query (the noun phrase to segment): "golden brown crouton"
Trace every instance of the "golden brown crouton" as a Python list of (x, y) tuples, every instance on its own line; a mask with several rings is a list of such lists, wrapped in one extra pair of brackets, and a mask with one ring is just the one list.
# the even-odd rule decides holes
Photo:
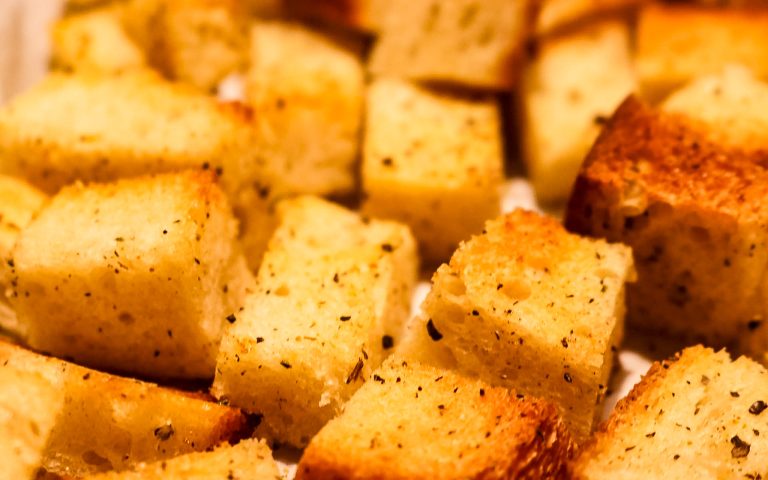
[(623, 242), (632, 247), (638, 272), (638, 282), (628, 288), (629, 321), (637, 327), (705, 341), (715, 345), (737, 344), (763, 361), (768, 350), (768, 325), (766, 315), (766, 279), (764, 271), (768, 262), (768, 236), (765, 227), (768, 211), (765, 199), (768, 194), (768, 158), (765, 150), (736, 149), (722, 145), (710, 138), (710, 129), (689, 117), (656, 111), (631, 97), (617, 111), (596, 143), (582, 168), (569, 204), (566, 225), (572, 231)]
[(289, 14), (312, 20), (319, 20), (332, 25), (338, 25), (362, 32), (371, 33), (379, 31), (384, 23), (386, 15), (393, 14), (395, 2), (391, 0), (326, 0), (322, 1), (310, 0), (285, 0), (286, 9)]
[(517, 210), (485, 224), (485, 232), (462, 244), (447, 264), (442, 265), (432, 278), (432, 288), (421, 308), (423, 312), (412, 321), (400, 353), (407, 357), (457, 370), (487, 382), (553, 401), (559, 408), (575, 439), (580, 442), (589, 435), (605, 395), (612, 366), (613, 355), (621, 340), (623, 331), (625, 282), (633, 278), (631, 250), (627, 247), (570, 234), (554, 219), (530, 212)]
[(46, 447), (42, 466), (51, 473), (78, 477), (86, 474), (109, 470), (123, 470), (139, 463), (165, 459), (195, 451), (203, 451), (222, 442), (235, 439), (242, 434), (246, 426), (245, 417), (239, 410), (207, 401), (201, 395), (172, 390), (136, 380), (105, 374), (50, 357), (43, 356), (0, 341), (0, 365), (38, 374), (54, 385), (65, 397), (62, 413), (58, 416)]
[(768, 411), (768, 371), (744, 356), (732, 362), (726, 351), (717, 352), (698, 346), (683, 350), (674, 360), (655, 363), (643, 379), (618, 405), (612, 415), (595, 436), (582, 450), (574, 467), (575, 478), (580, 479), (717, 479), (726, 478), (759, 479), (768, 476)]
[(566, 463), (575, 448), (555, 406), (541, 400), (523, 397), (505, 389), (492, 387), (480, 381), (467, 379), (449, 371), (391, 358), (361, 387), (345, 406), (344, 412), (324, 427), (306, 449), (298, 467), (298, 480), (351, 478), (360, 479), (517, 479), (566, 478)]
[(109, 184), (77, 185), (65, 188), (51, 200), (20, 236), (13, 254), (13, 300), (20, 322), (27, 330), (26, 340), (31, 347), (75, 360), (94, 367), (135, 373), (151, 377), (212, 378), (221, 327), (226, 317), (240, 308), (248, 275), (235, 244), (236, 224), (224, 195), (215, 183), (213, 173), (188, 172), (124, 180)]
[(648, 3), (648, 0), (540, 0), (539, 12), (536, 18), (535, 31), (536, 35), (545, 35), (580, 21), (609, 12), (627, 10), (642, 3)]

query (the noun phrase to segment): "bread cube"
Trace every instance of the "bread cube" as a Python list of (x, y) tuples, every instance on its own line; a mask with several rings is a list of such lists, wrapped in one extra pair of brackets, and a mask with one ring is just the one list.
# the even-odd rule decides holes
[(394, 9), (392, 0), (327, 0), (320, 2), (313, 0), (284, 0), (285, 8), (290, 15), (304, 18), (310, 20), (318, 20), (333, 25), (337, 25), (361, 32), (368, 33), (374, 33), (380, 30), (385, 21), (386, 16), (393, 13)]
[(401, 346), (404, 357), (458, 370), (494, 385), (512, 388), (523, 394), (537, 396), (555, 402), (576, 441), (586, 440), (600, 412), (612, 367), (613, 355), (621, 341), (623, 332), (625, 282), (633, 279), (631, 250), (623, 245), (571, 235), (554, 219), (530, 212), (516, 210), (486, 224), (485, 233), (462, 244), (448, 263), (441, 266), (432, 278), (432, 288), (421, 308), (423, 312), (411, 322), (409, 336)]
[(190, 453), (166, 460), (138, 464), (129, 470), (117, 472), (113, 471), (88, 476), (84, 480), (183, 480), (234, 479), (279, 480), (283, 478), (268, 446), (263, 440), (247, 439), (234, 446), (226, 444), (217, 447), (212, 451)]
[(410, 292), (416, 280), (417, 264), (414, 241), (407, 227), (396, 223), (365, 219), (341, 207), (313, 197), (300, 197), (278, 205), (279, 226), (271, 240), (258, 274), (258, 289), (247, 300), (244, 310), (235, 314), (222, 339), (212, 392), (218, 398), (263, 417), (258, 432), (274, 440), (301, 448), (329, 420), (339, 413), (342, 405), (366, 379), (399, 340), (403, 323), (409, 314)]
[(106, 374), (57, 359), (40, 355), (5, 342), (0, 342), (0, 364), (43, 377), (64, 394), (64, 403), (48, 441), (42, 466), (51, 473), (75, 477), (106, 470), (123, 470), (139, 463), (165, 459), (195, 451), (204, 451), (222, 442), (239, 438), (246, 429), (246, 419), (239, 410), (207, 401), (203, 395), (162, 388), (153, 384)]
[(768, 9), (737, 10), (715, 9), (705, 9), (693, 6), (651, 4), (642, 9), (638, 21), (636, 66), (643, 95), (650, 101), (660, 101), (670, 92), (700, 75), (715, 73), (727, 64), (742, 64), (750, 68), (761, 78), (768, 78), (768, 50), (762, 47), (768, 43)]
[(114, 7), (103, 7), (63, 17), (54, 24), (52, 31), (52, 43), (51, 62), (52, 68), (68, 71), (93, 71), (109, 73), (141, 68), (147, 66), (145, 54), (126, 32), (121, 21), (120, 10)]
[(535, 24), (535, 33), (540, 36), (552, 33), (579, 22), (610, 12), (619, 12), (628, 10), (642, 3), (648, 3), (648, 0), (541, 0)]
[(764, 478), (768, 473), (768, 439), (765, 434), (767, 424), (768, 371), (744, 356), (732, 362), (728, 353), (696, 346), (684, 350), (672, 360), (655, 363), (641, 381), (617, 406), (616, 410), (591, 441), (582, 449), (574, 467), (575, 479), (630, 479), (663, 478), (667, 479)]
[(443, 82), (490, 90), (509, 90), (514, 83), (524, 42), (526, 38), (533, 2), (526, 0), (511, 1), (499, 0), (486, 1), (466, 0), (443, 2), (432, 0), (397, 0), (391, 2), (393, 15), (387, 16), (371, 55), (369, 69), (375, 75), (394, 76), (426, 81)]
[(517, 478), (566, 478), (566, 464), (575, 449), (566, 428), (553, 405), (541, 400), (523, 397), (505, 389), (492, 387), (480, 381), (466, 378), (449, 371), (391, 358), (355, 394), (346, 405), (343, 413), (324, 427), (305, 451), (298, 466), (297, 480), (336, 478), (381, 479), (425, 478), (456, 479)]
[(348, 193), (356, 186), (354, 169), (359, 147), (359, 137), (363, 113), (364, 80), (362, 63), (358, 52), (297, 24), (274, 21), (261, 21), (254, 24), (251, 34), (250, 66), (246, 77), (246, 98), (257, 114), (254, 120), (259, 132), (259, 153), (266, 161), (279, 165), (283, 187), (290, 193), (308, 193), (315, 194)]
[(244, 296), (242, 270), (232, 271), (237, 267), (236, 224), (223, 193), (215, 184), (213, 174), (188, 172), (125, 180), (109, 184), (77, 185), (62, 189), (22, 233), (14, 251), (14, 301), (20, 321), (28, 328), (27, 342), (33, 348), (63, 356), (94, 367), (133, 373), (156, 378), (212, 378), (221, 327), (226, 318), (238, 309)]
[(37, 470), (41, 464), (48, 439), (63, 405), (64, 394), (43, 378), (35, 373), (18, 370), (3, 364), (0, 368), (0, 430), (0, 462), (3, 467), (3, 479), (33, 479)]
[(713, 140), (701, 123), (679, 114), (656, 111), (634, 98), (630, 98), (622, 105), (609, 122), (583, 166), (568, 206), (566, 225), (572, 231), (622, 242), (632, 247), (639, 281), (628, 289), (628, 319), (635, 327), (715, 345), (734, 345), (763, 361), (768, 361), (768, 327), (765, 268), (768, 263), (768, 233), (765, 228), (768, 215), (764, 200), (768, 194), (768, 172), (765, 168), (765, 152), (761, 150), (735, 149)]
[(566, 200), (581, 164), (598, 134), (603, 119), (609, 117), (625, 97), (635, 89), (635, 79), (630, 51), (630, 37), (628, 25), (618, 20), (605, 20), (563, 35), (542, 40), (536, 52), (536, 57), (526, 66), (521, 91), (524, 160), (539, 201), (550, 203)]
[(503, 154), (499, 108), (495, 98), (488, 96), (464, 96), (429, 90), (403, 81), (392, 79), (378, 79), (369, 87), (362, 173), (364, 196), (363, 211), (373, 216), (397, 220), (409, 225), (420, 243), (422, 255), (429, 262), (439, 262), (448, 258), (459, 242), (482, 230), (483, 222), (499, 214), (501, 184), (503, 180)]

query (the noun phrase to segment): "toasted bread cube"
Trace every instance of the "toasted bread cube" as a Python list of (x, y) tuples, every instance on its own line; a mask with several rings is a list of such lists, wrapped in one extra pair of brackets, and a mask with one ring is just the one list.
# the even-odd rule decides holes
[(503, 152), (498, 104), (494, 97), (468, 97), (433, 91), (396, 79), (381, 79), (374, 82), (368, 89), (367, 121), (364, 143), (362, 180), (365, 198), (362, 210), (373, 216), (397, 220), (409, 224), (419, 241), (422, 254), (427, 261), (439, 262), (448, 258), (459, 242), (482, 230), (483, 222), (498, 215), (500, 208), (500, 190), (503, 177)]
[(371, 55), (369, 69), (374, 74), (430, 81), (445, 82), (492, 90), (507, 90), (513, 85), (527, 32), (532, 2), (528, 0), (504, 1), (457, 0), (450, 2), (427, 0), (412, 1), (397, 0), (392, 7), (395, 14), (387, 16)]
[(768, 43), (768, 9), (733, 10), (719, 9), (704, 9), (693, 6), (669, 6), (652, 4), (642, 9), (638, 22), (636, 66), (643, 95), (650, 101), (659, 101), (673, 90), (701, 75), (715, 73), (728, 64), (742, 64), (750, 68), (761, 78), (768, 78), (768, 50), (762, 47)]
[(119, 9), (114, 7), (103, 7), (67, 16), (57, 21), (53, 27), (51, 61), (53, 68), (68, 71), (77, 71), (118, 72), (146, 67), (147, 63), (144, 53), (123, 28)]
[(278, 205), (279, 226), (270, 242), (258, 275), (257, 292), (248, 298), (244, 310), (236, 314), (222, 341), (212, 391), (216, 397), (263, 417), (258, 431), (271, 439), (301, 447), (329, 420), (339, 412), (343, 404), (379, 364), (396, 342), (409, 311), (410, 291), (415, 282), (418, 267), (415, 255), (415, 243), (407, 227), (396, 223), (364, 219), (343, 208), (313, 197), (300, 197)]
[(654, 332), (684, 337), (689, 340), (703, 340), (712, 345), (737, 345), (762, 361), (768, 361), (768, 327), (765, 268), (768, 263), (768, 236), (765, 227), (768, 216), (764, 200), (767, 194), (768, 174), (763, 163), (764, 152), (741, 148), (733, 149), (710, 138), (709, 130), (689, 117), (654, 110), (631, 97), (618, 110), (608, 124), (583, 166), (568, 206), (566, 225), (572, 231), (622, 242), (632, 247), (638, 272), (638, 282), (628, 288), (628, 319), (635, 326)]
[(577, 23), (608, 12), (618, 12), (625, 11), (643, 3), (648, 3), (648, 0), (542, 0), (535, 24), (535, 33), (540, 36), (545, 35)]
[(732, 361), (728, 353), (697, 346), (683, 350), (674, 360), (655, 363), (641, 381), (617, 406), (613, 414), (581, 452), (574, 469), (576, 479), (634, 479), (655, 478), (676, 479), (699, 478), (764, 478), (768, 473), (768, 439), (765, 434), (767, 424), (768, 371), (745, 356)]
[(64, 405), (50, 436), (42, 465), (47, 471), (57, 474), (77, 477), (105, 470), (123, 470), (138, 463), (165, 459), (186, 453), (206, 450), (222, 442), (236, 439), (244, 433), (246, 426), (245, 417), (239, 410), (211, 402), (203, 395), (162, 388), (154, 384), (102, 373), (54, 358), (40, 355), (8, 343), (0, 342), (0, 364), (42, 376), (64, 394)]
[(33, 479), (42, 462), (47, 442), (64, 402), (64, 393), (38, 374), (19, 370), (3, 364), (0, 368), (0, 440), (0, 463), (3, 469), (2, 479)]
[(129, 470), (118, 472), (113, 471), (89, 476), (84, 480), (191, 480), (230, 479), (281, 480), (280, 472), (269, 447), (263, 440), (247, 439), (234, 446), (226, 444), (217, 447), (212, 451), (191, 453), (165, 460), (139, 464)]
[(493, 385), (503, 386), (556, 402), (576, 441), (582, 441), (589, 435), (605, 395), (612, 366), (613, 354), (622, 339), (625, 282), (633, 278), (631, 249), (621, 245), (571, 235), (554, 219), (521, 210), (488, 222), (484, 233), (462, 244), (447, 264), (442, 265), (433, 276), (431, 290), (422, 306), (422, 313), (410, 324), (410, 337), (402, 344), (402, 355), (453, 369), (479, 378)]
[(366, 33), (374, 33), (380, 30), (385, 21), (386, 16), (393, 13), (394, 9), (392, 0), (327, 0), (320, 2), (313, 0), (284, 0), (287, 12), (292, 15), (312, 20), (319, 20), (332, 25), (338, 25)]
[(522, 137), (526, 164), (539, 201), (556, 202), (567, 198), (582, 162), (598, 134), (602, 119), (610, 116), (623, 99), (635, 89), (635, 79), (630, 52), (630, 38), (628, 26), (623, 22), (616, 20), (607, 20), (564, 35), (541, 40), (535, 59), (526, 67), (521, 95), (524, 132)]
[(454, 479), (509, 478), (565, 478), (566, 466), (574, 447), (566, 428), (553, 405), (541, 400), (525, 398), (503, 388), (496, 388), (480, 381), (466, 378), (449, 371), (409, 362), (393, 357), (384, 363), (346, 405), (343, 413), (324, 427), (305, 451), (297, 469), (297, 480), (336, 478), (378, 479), (427, 478)]
[(212, 378), (221, 327), (227, 316), (237, 310), (244, 295), (243, 288), (232, 288), (244, 281), (233, 277), (232, 267), (237, 265), (236, 224), (224, 195), (216, 185), (212, 174), (189, 172), (125, 180), (110, 184), (77, 185), (62, 189), (22, 233), (14, 251), (14, 298), (20, 322), (28, 328), (27, 341), (31, 347), (75, 360), (94, 367), (130, 372), (152, 377)]
[(251, 36), (251, 61), (246, 80), (246, 96), (253, 109), (258, 112), (254, 119), (260, 134), (259, 154), (282, 167), (281, 177), (289, 193), (308, 193), (317, 194), (348, 193), (355, 187), (354, 166), (359, 147), (359, 135), (363, 116), (364, 86), (363, 69), (359, 54), (352, 48), (348, 48), (300, 25), (275, 21), (261, 21), (253, 26)]

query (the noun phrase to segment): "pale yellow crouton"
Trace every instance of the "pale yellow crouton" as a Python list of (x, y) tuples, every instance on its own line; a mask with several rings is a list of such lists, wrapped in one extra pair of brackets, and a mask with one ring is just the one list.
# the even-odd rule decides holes
[(625, 11), (643, 3), (648, 3), (648, 0), (541, 0), (535, 24), (535, 34), (540, 35), (545, 35), (557, 30), (608, 12)]
[(429, 90), (400, 80), (379, 79), (369, 87), (362, 173), (364, 196), (363, 210), (374, 216), (402, 221), (410, 226), (420, 243), (422, 254), (428, 262), (439, 262), (447, 259), (461, 240), (481, 231), (484, 221), (498, 215), (500, 207), (500, 190), (503, 177), (503, 152), (499, 108), (495, 98), (483, 96), (464, 96)]
[(279, 442), (302, 447), (329, 420), (339, 413), (342, 405), (366, 379), (399, 340), (401, 327), (409, 312), (410, 294), (418, 270), (414, 241), (407, 227), (396, 223), (365, 219), (341, 207), (313, 197), (300, 197), (278, 205), (279, 226), (271, 240), (258, 274), (258, 289), (247, 301), (245, 308), (234, 316), (222, 340), (212, 392), (218, 398), (263, 417), (258, 431)]
[(541, 400), (523, 397), (505, 389), (492, 387), (480, 381), (467, 379), (452, 372), (391, 358), (360, 388), (345, 406), (344, 412), (324, 427), (306, 449), (298, 467), (297, 480), (340, 478), (373, 479), (505, 479), (566, 478), (566, 463), (573, 453), (574, 447), (566, 428), (553, 405)]
[(111, 184), (78, 185), (62, 189), (21, 234), (14, 251), (13, 301), (21, 324), (28, 330), (26, 340), (30, 346), (95, 367), (135, 373), (151, 377), (209, 378), (213, 375), (222, 322), (239, 308), (244, 296), (248, 273), (235, 245), (236, 224), (224, 195), (215, 184), (212, 174), (190, 172), (124, 180)]
[(280, 165), (280, 178), (289, 193), (309, 193), (316, 194), (349, 193), (355, 186), (354, 164), (359, 150), (359, 137), (363, 114), (364, 92), (363, 67), (358, 53), (318, 33), (296, 24), (273, 21), (262, 21), (254, 24), (251, 34), (250, 66), (246, 77), (246, 98), (257, 114), (254, 119), (259, 132), (259, 153), (268, 163)]
[(486, 232), (462, 244), (447, 264), (441, 266), (432, 278), (432, 289), (422, 306), (422, 313), (410, 324), (410, 338), (405, 340), (401, 353), (407, 357), (455, 369), (495, 385), (513, 388), (523, 394), (538, 396), (556, 403), (576, 441), (587, 439), (601, 408), (606, 392), (614, 354), (622, 338), (624, 310), (624, 284), (634, 275), (630, 248), (569, 234), (556, 220), (530, 212), (517, 210), (486, 224)]
[(581, 452), (574, 469), (575, 479), (614, 479), (623, 480), (656, 478), (673, 479), (720, 479), (724, 478), (759, 479), (768, 477), (768, 410), (768, 371), (744, 356), (732, 362), (727, 352), (695, 346), (684, 350), (672, 360), (655, 363), (643, 379), (618, 405), (613, 414)]
[(527, 65), (520, 94), (523, 113), (523, 146), (528, 173), (540, 202), (563, 201), (569, 194), (581, 163), (599, 132), (602, 123), (635, 87), (635, 79), (630, 51), (630, 37), (628, 25), (615, 19), (599, 22), (567, 34), (542, 40), (531, 63)]

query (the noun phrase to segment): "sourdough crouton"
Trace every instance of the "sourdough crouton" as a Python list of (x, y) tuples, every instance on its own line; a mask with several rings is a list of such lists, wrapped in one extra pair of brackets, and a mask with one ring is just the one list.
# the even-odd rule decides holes
[(302, 447), (324, 424), (338, 413), (342, 405), (379, 364), (399, 338), (401, 327), (408, 314), (411, 289), (415, 282), (417, 269), (414, 240), (405, 226), (391, 222), (366, 220), (343, 208), (313, 197), (301, 197), (278, 204), (279, 225), (271, 240), (258, 274), (257, 292), (248, 298), (244, 309), (232, 316), (221, 344), (212, 392), (217, 398), (263, 416), (258, 432), (280, 442)]
[(325, 426), (305, 451), (297, 470), (298, 480), (337, 478), (376, 479), (503, 479), (566, 478), (566, 463), (572, 454), (574, 446), (567, 431), (554, 406), (541, 400), (526, 398), (502, 388), (494, 388), (480, 381), (467, 379), (452, 372), (390, 358), (358, 391), (345, 406), (344, 412)]
[(3, 364), (0, 368), (0, 388), (3, 392), (0, 396), (0, 461), (3, 471), (0, 475), (3, 479), (33, 479), (37, 470), (41, 465), (46, 445), (57, 418), (62, 409), (65, 394), (36, 373), (22, 371)]
[(680, 115), (655, 111), (635, 98), (629, 98), (612, 117), (583, 166), (569, 203), (566, 224), (571, 231), (623, 242), (632, 247), (638, 272), (638, 282), (628, 288), (629, 321), (637, 327), (696, 340), (701, 339), (712, 345), (737, 345), (763, 361), (768, 361), (768, 326), (766, 314), (766, 279), (764, 271), (768, 262), (768, 236), (765, 227), (768, 211), (765, 203), (768, 175), (765, 150), (732, 149), (711, 140), (701, 124)]
[(212, 378), (221, 327), (226, 317), (237, 310), (244, 295), (244, 280), (233, 275), (247, 275), (247, 269), (236, 260), (239, 253), (235, 246), (236, 225), (225, 197), (209, 173), (188, 172), (125, 180), (110, 184), (77, 185), (62, 189), (21, 234), (14, 251), (14, 301), (20, 322), (28, 329), (27, 341), (30, 346), (92, 366), (155, 377)]
[(212, 451), (191, 453), (166, 460), (138, 464), (130, 470), (118, 472), (107, 472), (86, 477), (86, 480), (197, 480), (226, 479), (281, 480), (282, 478), (268, 446), (263, 440), (247, 439), (234, 446), (223, 444)]
[(635, 79), (630, 52), (630, 38), (628, 26), (617, 19), (599, 22), (567, 34), (542, 40), (533, 61), (526, 67), (520, 94), (523, 111), (523, 142), (525, 162), (539, 201), (552, 202), (564, 200), (569, 194), (581, 163), (598, 134), (602, 119), (610, 115), (625, 97), (635, 89)]
[(371, 55), (369, 68), (371, 73), (422, 80), (453, 83), (485, 89), (506, 90), (513, 85), (528, 27), (532, 2), (528, 0), (504, 1), (456, 0), (448, 3), (432, 0), (398, 0), (392, 2), (392, 11), (397, 13), (387, 17)]
[(144, 53), (126, 32), (121, 21), (119, 7), (104, 7), (67, 16), (59, 20), (54, 24), (52, 32), (52, 41), (51, 64), (52, 68), (68, 71), (93, 71), (109, 73), (141, 68), (147, 65)]
[(237, 439), (244, 432), (246, 425), (245, 417), (239, 410), (204, 400), (203, 396), (159, 387), (153, 384), (106, 374), (50, 357), (43, 356), (0, 341), (0, 364), (26, 372), (39, 374), (54, 385), (58, 392), (64, 392), (64, 405), (47, 443), (42, 466), (51, 473), (77, 477), (101, 471), (126, 469), (138, 463), (164, 459), (195, 451), (203, 451), (225, 441)]
[(327, 0), (319, 2), (314, 0), (284, 0), (285, 8), (289, 15), (300, 17), (310, 20), (318, 20), (333, 25), (338, 25), (365, 33), (374, 33), (380, 30), (386, 21), (386, 16), (392, 14), (394, 10), (392, 0)]
[(620, 402), (612, 415), (595, 436), (581, 451), (574, 469), (576, 479), (632, 479), (663, 478), (667, 479), (764, 478), (768, 475), (768, 437), (764, 434), (768, 428), (768, 412), (764, 412), (768, 396), (768, 371), (744, 356), (732, 362), (728, 353), (696, 346), (683, 350), (673, 361), (656, 362), (638, 385)]
[(253, 26), (251, 36), (251, 60), (246, 80), (246, 98), (257, 114), (254, 120), (260, 136), (259, 153), (267, 162), (280, 164), (280, 177), (289, 193), (309, 193), (316, 194), (349, 193), (354, 187), (355, 178), (353, 169), (359, 146), (359, 134), (363, 117), (364, 88), (363, 67), (358, 53), (302, 26), (276, 21), (261, 21)]
[(642, 9), (638, 22), (636, 66), (639, 78), (641, 91), (647, 99), (654, 102), (662, 99), (671, 91), (701, 75), (715, 73), (728, 64), (742, 64), (752, 69), (761, 78), (768, 78), (768, 50), (762, 47), (768, 43), (768, 10), (760, 9), (740, 10), (708, 9), (692, 6), (652, 4)]
[(503, 154), (499, 108), (495, 98), (462, 96), (427, 89), (396, 79), (379, 79), (369, 86), (362, 172), (364, 195), (363, 211), (373, 216), (397, 220), (409, 224), (419, 241), (424, 258), (430, 262), (440, 262), (448, 258), (459, 242), (482, 230), (483, 222), (499, 214), (501, 185), (503, 178)]
[(608, 12), (627, 10), (642, 3), (647, 3), (647, 0), (541, 0), (535, 24), (535, 32), (538, 36), (549, 34), (555, 31), (583, 20)]
[(414, 319), (400, 353), (406, 357), (454, 369), (495, 385), (513, 388), (523, 394), (537, 396), (556, 402), (576, 441), (582, 441), (589, 435), (605, 395), (612, 366), (613, 355), (622, 338), (625, 282), (634, 278), (630, 248), (570, 234), (554, 219), (520, 209), (485, 224), (485, 233), (462, 244), (447, 264), (442, 265), (433, 276), (431, 290), (422, 306), (422, 313)]

